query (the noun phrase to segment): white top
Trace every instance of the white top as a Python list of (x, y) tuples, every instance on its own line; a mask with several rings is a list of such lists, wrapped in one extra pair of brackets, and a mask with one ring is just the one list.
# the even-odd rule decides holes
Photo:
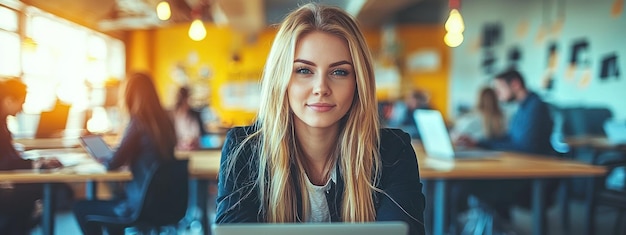
[(309, 198), (309, 204), (310, 208), (309, 213), (307, 217), (307, 222), (331, 222), (330, 213), (326, 197), (326, 195), (329, 191), (331, 186), (330, 182), (336, 182), (336, 170), (333, 170), (326, 184), (322, 186), (319, 186), (312, 184), (307, 176), (306, 184)]

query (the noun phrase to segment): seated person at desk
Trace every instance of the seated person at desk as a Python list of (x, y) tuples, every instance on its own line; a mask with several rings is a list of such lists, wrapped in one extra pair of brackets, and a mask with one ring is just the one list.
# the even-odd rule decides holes
[(273, 43), (262, 78), (261, 98), (257, 121), (253, 126), (232, 128), (228, 133), (222, 154), (217, 200), (216, 223), (266, 222), (270, 223), (404, 221), (409, 227), (410, 234), (424, 234), (423, 212), (425, 204), (416, 158), (409, 135), (399, 130), (380, 129), (371, 59), (367, 45), (354, 19), (341, 9), (309, 3), (289, 14), (282, 24)]
[[(176, 136), (174, 127), (167, 113), (160, 102), (150, 75), (143, 73), (133, 73), (124, 81), (125, 85), (122, 93), (125, 107), (130, 116), (130, 120), (119, 146), (110, 160), (102, 163), (110, 170), (118, 169), (124, 165), (128, 165), (133, 176), (132, 180), (126, 183), (125, 195), (117, 195), (115, 199), (107, 201), (94, 200), (77, 202), (74, 208), (74, 214), (84, 234), (95, 235), (103, 233), (98, 225), (88, 223), (85, 218), (89, 215), (118, 216), (123, 217), (130, 216), (140, 204), (141, 193), (147, 185), (149, 174), (152, 168), (174, 158), (174, 150), (176, 143)], [(110, 234), (123, 234), (124, 231), (109, 231)]]
[(506, 133), (506, 119), (504, 114), (499, 105), (497, 96), (493, 88), (485, 87), (480, 92), (478, 101), (475, 109), (472, 111), (463, 115), (458, 119), (457, 119), (451, 132), (452, 139), (455, 143), (464, 136), (468, 136), (472, 139), (481, 140), (495, 139), (503, 137)]
[(190, 91), (188, 87), (180, 87), (178, 92), (174, 109), (170, 112), (174, 123), (178, 141), (176, 149), (181, 150), (191, 150), (198, 149), (200, 144), (200, 138), (207, 134), (201, 117), (201, 113), (191, 108), (189, 103), (190, 95)]
[[(26, 85), (16, 78), (5, 79), (0, 81), (0, 170), (34, 169), (45, 168), (56, 168), (62, 166), (59, 161), (53, 158), (30, 160), (23, 159), (18, 151), (14, 148), (12, 135), (7, 126), (7, 119), (9, 115), (14, 116), (21, 111), (26, 97), (27, 89)], [(0, 183), (0, 234), (27, 234), (31, 228), (35, 225), (33, 221), (33, 215), (35, 203), (42, 195), (42, 187), (37, 184), (10, 184)]]
[[(519, 107), (509, 124), (508, 133), (501, 138), (476, 140), (466, 136), (460, 137), (457, 143), (471, 147), (476, 146), (489, 149), (548, 155), (553, 153), (550, 138), (553, 128), (553, 123), (547, 104), (541, 100), (539, 96), (526, 88), (523, 76), (517, 70), (509, 70), (495, 76), (494, 87), (499, 100), (506, 102), (519, 102)], [(512, 204), (520, 204), (527, 205), (530, 197), (530, 182), (526, 180), (471, 180), (456, 184), (452, 194), (458, 196), (459, 202), (465, 201), (468, 194), (475, 195), (478, 199), (491, 205), (501, 218), (506, 220), (510, 219), (510, 208)], [(546, 190), (546, 196), (553, 192)], [(493, 189), (498, 189), (498, 193), (494, 193)]]
[(388, 122), (388, 126), (392, 128), (399, 128), (409, 133), (412, 139), (419, 139), (420, 137), (416, 122), (414, 116), (414, 111), (418, 109), (432, 109), (428, 103), (428, 97), (423, 91), (419, 91), (413, 90), (406, 94), (403, 101), (399, 101), (395, 103), (392, 109), (391, 116)]

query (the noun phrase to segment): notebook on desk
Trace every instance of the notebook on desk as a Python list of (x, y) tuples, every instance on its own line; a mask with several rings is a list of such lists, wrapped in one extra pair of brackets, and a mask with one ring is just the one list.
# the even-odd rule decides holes
[(97, 160), (106, 160), (110, 159), (113, 155), (114, 151), (104, 140), (101, 135), (89, 135), (80, 137), (80, 141), (82, 146), (88, 154), (92, 157)]
[(436, 110), (425, 110), (419, 109), (414, 112), (414, 118), (418, 127), (424, 149), (429, 158), (435, 158), (441, 160), (477, 160), (492, 159), (498, 156), (499, 151), (470, 149), (464, 150), (455, 150), (451, 141), (450, 136), (445, 125), (443, 118), (440, 112)]
[(284, 235), (345, 235), (349, 234), (370, 235), (378, 235), (382, 234), (389, 235), (408, 235), (408, 225), (402, 222), (369, 222), (367, 223), (295, 223), (287, 224), (265, 223), (249, 223), (227, 224), (216, 224), (212, 226), (212, 234), (219, 235), (252, 235), (261, 234)]

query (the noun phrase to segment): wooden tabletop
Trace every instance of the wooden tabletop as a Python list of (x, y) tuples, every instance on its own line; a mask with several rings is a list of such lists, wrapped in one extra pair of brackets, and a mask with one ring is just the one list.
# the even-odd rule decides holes
[[(563, 177), (588, 176), (597, 176), (605, 174), (606, 170), (604, 167), (591, 165), (575, 161), (560, 159), (553, 157), (507, 152), (502, 152), (498, 157), (493, 159), (473, 160), (459, 160), (452, 162), (443, 163), (430, 160), (421, 150), (420, 146), (415, 147), (418, 158), (420, 173), (420, 177), (424, 179), (435, 179), (439, 178), (448, 179), (515, 178), (540, 178)], [(190, 159), (190, 174), (196, 177), (210, 179), (216, 179), (219, 172), (219, 166), (221, 154), (219, 150), (205, 150), (203, 151), (192, 151), (184, 154), (180, 154), (179, 158), (186, 157)]]
[(422, 148), (421, 144), (414, 142), (413, 146), (418, 158), (418, 162), (420, 171), (420, 177), (424, 179), (481, 179), (493, 178), (502, 179), (525, 178), (543, 178), (564, 177), (587, 176), (598, 176), (606, 173), (606, 169), (601, 166), (596, 166), (576, 161), (563, 159), (552, 156), (545, 156), (511, 152), (500, 152), (490, 158), (473, 160), (461, 160), (447, 161), (435, 160), (427, 156)]
[[(597, 176), (605, 174), (606, 170), (604, 167), (591, 165), (580, 162), (552, 157), (509, 152), (502, 152), (496, 159), (472, 160), (458, 160), (451, 162), (444, 162), (433, 160), (427, 157), (419, 143), (414, 143), (413, 146), (417, 154), (421, 179), (454, 179), (507, 178), (529, 178), (591, 176)], [(212, 180), (217, 178), (219, 171), (219, 166), (221, 155), (221, 150), (200, 150), (196, 151), (176, 151), (177, 158), (190, 160), (189, 172), (192, 177)], [(125, 177), (121, 175), (110, 174), (82, 176), (84, 175), (54, 173), (49, 175), (53, 180), (64, 181), (81, 181), (73, 178), (90, 177), (94, 180), (115, 180), (115, 177)], [(5, 177), (21, 178), (22, 176), (12, 176), (2, 172), (0, 179), (5, 179)], [(24, 175), (30, 175), (36, 178), (42, 173), (32, 172)]]
[(565, 143), (571, 147), (590, 147), (602, 150), (615, 150), (626, 151), (626, 144), (615, 144), (610, 142), (606, 136), (577, 136), (565, 138)]
[(128, 181), (132, 179), (132, 174), (128, 171), (111, 171), (99, 173), (79, 174), (71, 171), (63, 170), (14, 170), (10, 171), (0, 171), (0, 182), (23, 183), (59, 183), (64, 182), (68, 183), (73, 182), (102, 181)]

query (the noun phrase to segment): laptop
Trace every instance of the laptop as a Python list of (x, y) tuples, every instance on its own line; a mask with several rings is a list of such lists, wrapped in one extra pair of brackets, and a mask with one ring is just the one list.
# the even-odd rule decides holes
[(620, 145), (626, 145), (626, 121), (623, 120), (619, 121), (614, 119), (610, 119), (610, 120), (605, 121), (603, 127), (609, 143), (611, 144)]
[(477, 150), (473, 149), (463, 150), (455, 150), (451, 141), (450, 136), (446, 127), (442, 116), (440, 112), (436, 110), (429, 110), (419, 109), (414, 112), (414, 118), (418, 127), (424, 149), (429, 158), (435, 158), (439, 160), (473, 160), (492, 159), (498, 156), (499, 151), (485, 150)]
[(80, 139), (81, 144), (87, 153), (92, 157), (97, 160), (106, 160), (110, 159), (113, 155), (114, 151), (104, 140), (101, 135), (87, 135), (85, 136), (81, 136)]
[(70, 106), (68, 105), (59, 104), (54, 106), (54, 110), (41, 112), (37, 128), (35, 134), (35, 138), (55, 138), (62, 137), (68, 120)]
[(408, 235), (408, 225), (403, 222), (368, 222), (366, 223), (289, 223), (285, 224), (267, 223), (248, 223), (226, 224), (214, 224), (212, 227), (212, 234), (217, 235), (252, 235), (261, 234), (284, 235), (346, 235), (350, 234), (369, 235), (378, 235), (382, 234), (389, 235)]

